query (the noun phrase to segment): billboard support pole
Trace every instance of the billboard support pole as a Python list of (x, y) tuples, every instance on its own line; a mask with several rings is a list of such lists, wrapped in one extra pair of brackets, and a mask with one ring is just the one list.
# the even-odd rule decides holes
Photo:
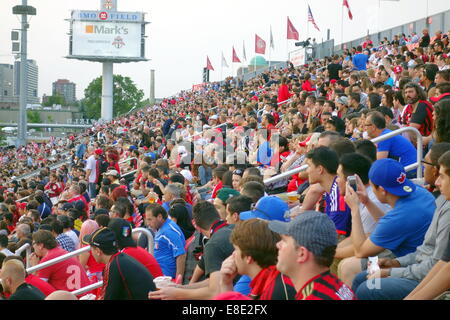
[(152, 69), (150, 71), (150, 97), (149, 101), (151, 105), (154, 105), (155, 103), (155, 71), (156, 70)]
[(102, 62), (103, 69), (102, 80), (102, 88), (101, 111), (101, 118), (105, 121), (111, 121), (113, 117), (113, 62)]

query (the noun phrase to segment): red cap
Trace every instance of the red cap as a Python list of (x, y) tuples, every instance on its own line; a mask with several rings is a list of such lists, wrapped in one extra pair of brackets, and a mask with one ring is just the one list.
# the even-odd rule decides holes
[(306, 147), (308, 142), (311, 140), (312, 135), (310, 136), (303, 141), (302, 141), (298, 144), (302, 147)]
[(26, 209), (27, 203), (23, 202), (19, 202), (17, 203), (16, 204), (17, 208), (20, 209)]
[(93, 152), (97, 155), (102, 155), (103, 154), (103, 150), (101, 149), (97, 149)]
[(336, 79), (332, 79), (331, 81), (330, 79), (330, 84), (334, 84), (338, 81)]
[(402, 72), (403, 70), (404, 69), (400, 66), (396, 66), (393, 71), (397, 74)]

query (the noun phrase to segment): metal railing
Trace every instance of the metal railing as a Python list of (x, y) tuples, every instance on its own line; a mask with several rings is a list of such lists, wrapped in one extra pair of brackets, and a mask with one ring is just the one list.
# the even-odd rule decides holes
[(19, 256), (21, 255), (23, 251), (26, 251), (26, 268), (29, 268), (30, 266), (29, 257), (31, 254), (31, 245), (28, 243), (26, 243), (16, 250), (15, 249), (14, 255)]
[(405, 171), (413, 170), (417, 168), (417, 179), (419, 180), (423, 178), (423, 174), (422, 170), (421, 161), (423, 157), (423, 138), (420, 132), (416, 128), (412, 127), (404, 127), (391, 132), (370, 140), (374, 143), (378, 143), (386, 140), (405, 132), (412, 132), (416, 134), (417, 142), (416, 148), (417, 150), (417, 158), (416, 163), (410, 165), (405, 167)]
[[(419, 183), (423, 178), (423, 174), (422, 170), (421, 161), (423, 157), (423, 138), (419, 131), (415, 128), (411, 127), (404, 127), (378, 137), (370, 140), (374, 143), (378, 143), (384, 141), (393, 137), (401, 134), (405, 132), (412, 132), (416, 134), (417, 140), (417, 161), (414, 163), (405, 167), (406, 172), (417, 169), (417, 178), (416, 178)], [(265, 185), (278, 181), (291, 176), (307, 169), (309, 165), (304, 165), (293, 169), (264, 180)]]
[[(70, 252), (66, 254), (45, 262), (44, 262), (32, 267), (26, 269), (27, 273), (32, 273), (53, 265), (66, 260), (72, 257), (77, 256), (81, 254), (90, 250), (90, 246), (87, 246), (80, 249)], [(132, 230), (132, 233), (143, 233), (147, 236), (148, 242), (148, 249), (149, 253), (153, 254), (153, 249), (154, 251), (153, 245), (154, 241), (153, 240), (153, 236), (150, 231), (144, 228), (136, 228)]]

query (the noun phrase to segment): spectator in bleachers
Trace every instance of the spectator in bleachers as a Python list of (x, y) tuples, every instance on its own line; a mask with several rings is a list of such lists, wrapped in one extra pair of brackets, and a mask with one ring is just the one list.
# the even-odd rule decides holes
[[(37, 276), (51, 285), (56, 289), (70, 291), (76, 290), (91, 284), (82, 266), (77, 258), (73, 257), (66, 260), (37, 271)], [(68, 252), (58, 247), (58, 244), (55, 238), (50, 231), (44, 230), (39, 230), (33, 234), (33, 245), (34, 253), (31, 254), (29, 258), (31, 266), (35, 266), (46, 261), (48, 261), (68, 253)]]
[[(448, 277), (450, 270), (450, 241), (449, 239), (445, 250), (439, 260), (420, 283), (406, 298), (408, 300), (417, 300), (434, 299), (449, 289), (450, 283)], [(435, 183), (440, 190), (442, 194), (448, 202), (450, 199), (450, 151), (446, 151), (438, 160), (439, 170), (439, 175)]]
[(123, 219), (119, 218), (114, 218), (109, 221), (108, 228), (112, 230), (116, 236), (117, 244), (118, 249), (122, 252), (132, 257), (142, 264), (150, 273), (154, 278), (164, 275), (159, 265), (154, 256), (144, 249), (140, 247), (136, 246), (136, 244), (132, 237), (132, 228), (131, 224), (127, 221)]
[(90, 235), (86, 235), (83, 239), (83, 242), (88, 243), (91, 247), (92, 254), (96, 261), (105, 264), (105, 268), (103, 272), (103, 285), (96, 300), (141, 300), (146, 299), (149, 292), (156, 290), (152, 275), (142, 264), (126, 254), (118, 251), (116, 238), (114, 232), (107, 228), (100, 228)]
[[(56, 290), (50, 285), (50, 284), (36, 276), (32, 274), (28, 274), (25, 268), (25, 271), (25, 282), (35, 287), (41, 291), (44, 295), (45, 296), (47, 296)], [(15, 255), (11, 255), (11, 256), (6, 257), (3, 262), (4, 263), (5, 263), (10, 260), (14, 260), (18, 261), (25, 267), (25, 262), (23, 258), (19, 256)], [(2, 268), (2, 264), (0, 261), (0, 269)]]
[(193, 217), (196, 227), (205, 236), (209, 239), (204, 248), (204, 252), (202, 258), (199, 263), (200, 269), (204, 271), (207, 279), (201, 282), (186, 286), (170, 287), (166, 287), (149, 294), (149, 299), (211, 299), (219, 293), (220, 269), (223, 261), (232, 254), (234, 249), (229, 239), (232, 229), (225, 221), (221, 220), (219, 214), (212, 203), (204, 201), (200, 201), (193, 207)]
[(308, 167), (307, 171), (310, 184), (318, 183), (326, 193), (325, 202), (326, 200), (326, 207), (325, 212), (335, 224), (336, 230), (341, 237), (341, 239), (350, 235), (351, 227), (351, 220), (350, 211), (347, 205), (339, 200), (339, 189), (337, 181), (337, 169), (339, 165), (338, 155), (332, 149), (325, 147), (319, 147), (312, 150), (306, 155)]
[(221, 279), (220, 284), (220, 292), (233, 291), (233, 280), (238, 274), (250, 277), (251, 281), (250, 286), (251, 288), (250, 297), (256, 300), (294, 300), (296, 293), (295, 289), (291, 280), (282, 274), (276, 269), (277, 255), (277, 243), (281, 240), (280, 236), (272, 231), (268, 227), (268, 222), (258, 219), (251, 219), (241, 223), (235, 228), (231, 234), (231, 241), (234, 247), (233, 254), (226, 259), (222, 264), (220, 272)]
[(154, 255), (161, 268), (164, 275), (169, 276), (175, 279), (179, 275), (183, 276), (185, 267), (186, 253), (184, 248), (185, 244), (185, 239), (180, 227), (169, 218), (166, 210), (162, 206), (155, 204), (149, 204), (145, 210), (146, 218), (151, 228), (156, 231), (154, 239)]
[(33, 286), (25, 282), (25, 278), (26, 272), (24, 266), (20, 261), (15, 260), (11, 260), (4, 263), (0, 273), (0, 278), (4, 292), (11, 294), (8, 300), (44, 300), (45, 296), (40, 290)]
[[(442, 194), (438, 190), (433, 194), (436, 198), (436, 209), (432, 221), (426, 234), (422, 245), (417, 247), (416, 251), (404, 256), (393, 259), (382, 259), (378, 262), (381, 268), (380, 274), (368, 276), (367, 272), (359, 273), (353, 282), (353, 288), (359, 299), (370, 299), (397, 300), (402, 299), (412, 291), (426, 275), (443, 254), (448, 242), (450, 231), (450, 204)], [(439, 174), (439, 170), (438, 159), (446, 152), (450, 150), (450, 143), (439, 143), (433, 145), (432, 149), (427, 154), (424, 159), (425, 169), (424, 175), (426, 183), (434, 187)], [(370, 288), (368, 284), (378, 277), (381, 278), (378, 287)], [(365, 282), (366, 278), (370, 279)]]
[(297, 217), (292, 221), (288, 223), (277, 221), (273, 221), (269, 222), (269, 229), (281, 235), (281, 240), (277, 243), (278, 255), (277, 269), (291, 279), (297, 292), (296, 297), (297, 300), (354, 300), (356, 297), (349, 287), (340, 281), (334, 274), (330, 273), (329, 268), (333, 260), (337, 243), (337, 238), (334, 224), (330, 218), (321, 213), (313, 211), (307, 211)]
[(58, 220), (57, 220), (51, 223), (51, 230), (52, 234), (55, 238), (61, 248), (68, 252), (72, 252), (72, 251), (76, 250), (76, 246), (72, 238), (65, 234), (63, 224)]
[(228, 224), (235, 224), (239, 222), (240, 220), (240, 213), (245, 211), (249, 211), (251, 208), (252, 203), (252, 199), (244, 195), (240, 195), (229, 198), (226, 203), (226, 211), (227, 213), (226, 220)]
[[(398, 135), (378, 143), (377, 150), (377, 159), (392, 158), (399, 159), (399, 162), (405, 167), (414, 163), (417, 161), (417, 152), (412, 143), (403, 136)], [(391, 130), (387, 129), (385, 119), (381, 113), (377, 112), (370, 112), (367, 116), (364, 124), (365, 130), (371, 139), (378, 137), (391, 132)], [(407, 177), (414, 177), (414, 172), (409, 172)]]
[(347, 182), (345, 194), (345, 201), (351, 209), (352, 219), (352, 229), (351, 238), (355, 253), (354, 257), (344, 259), (340, 264), (341, 276), (344, 282), (351, 286), (355, 275), (367, 268), (367, 258), (380, 254), (387, 255), (393, 254), (397, 258), (415, 251), (418, 246), (423, 243), (424, 236), (431, 222), (434, 211), (436, 207), (433, 196), (426, 190), (407, 179), (403, 166), (397, 161), (390, 159), (382, 159), (374, 162), (369, 172), (369, 177), (373, 191), (380, 202), (389, 204), (392, 209), (379, 219), (374, 231), (367, 238), (362, 225), (360, 208), (361, 198), (364, 204), (367, 200), (367, 193), (363, 184), (358, 182), (358, 192), (354, 191)]

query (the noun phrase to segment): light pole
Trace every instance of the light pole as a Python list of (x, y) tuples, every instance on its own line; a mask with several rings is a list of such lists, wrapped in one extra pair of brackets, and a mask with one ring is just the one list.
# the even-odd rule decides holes
[(26, 144), (27, 120), (26, 110), (28, 90), (28, 76), (27, 53), (27, 29), (29, 28), (29, 24), (27, 22), (27, 15), (36, 15), (36, 8), (27, 5), (27, 0), (22, 0), (22, 5), (18, 5), (13, 8), (13, 14), (17, 15), (21, 15), (21, 34), (20, 57), (21, 61), (20, 66), (20, 93), (19, 106), (18, 135), (16, 145), (18, 147)]

